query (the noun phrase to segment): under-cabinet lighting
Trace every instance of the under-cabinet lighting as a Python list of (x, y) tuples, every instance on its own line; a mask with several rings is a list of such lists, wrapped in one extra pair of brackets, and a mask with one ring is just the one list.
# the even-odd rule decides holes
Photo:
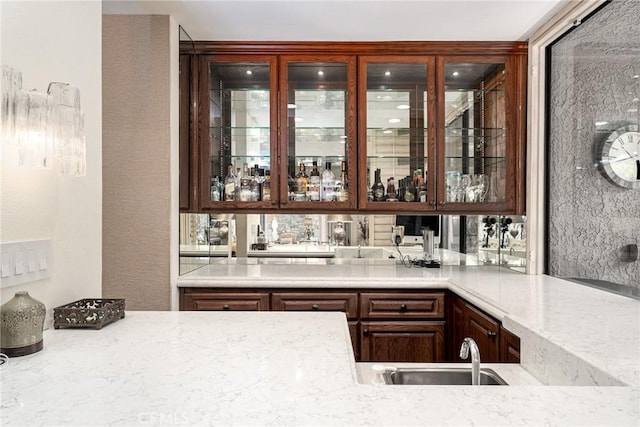
[(452, 76), (456, 77), (460, 74), (459, 73), (458, 71), (454, 71), (452, 74)]
[(251, 75), (254, 73), (250, 70), (246, 70), (245, 74), (246, 73), (247, 75)]
[(390, 76), (391, 74), (391, 72), (389, 71), (385, 71), (384, 75), (386, 76)]
[(392, 130), (385, 130), (384, 129), (383, 134), (391, 134), (392, 132)]
[(395, 118), (393, 118), (388, 120), (389, 123), (397, 123), (401, 122), (401, 119)]
[(323, 76), (324, 75), (324, 71), (323, 70), (320, 70), (316, 73), (320, 76)]
[(401, 105), (397, 105), (396, 108), (400, 110), (405, 110), (410, 109), (410, 106), (406, 104), (399, 104)]

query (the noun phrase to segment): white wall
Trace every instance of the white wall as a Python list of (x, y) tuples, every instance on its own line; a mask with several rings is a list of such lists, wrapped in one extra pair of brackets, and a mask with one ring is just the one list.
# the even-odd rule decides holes
[(17, 148), (1, 142), (2, 164), (0, 187), (0, 242), (6, 242), (41, 239), (52, 240), (51, 277), (37, 282), (2, 289), (0, 296), (2, 304), (12, 297), (16, 291), (25, 290), (44, 303), (49, 311), (54, 307), (82, 298), (101, 296), (102, 153), (101, 36), (101, 1), (68, 2), (64, 1), (25, 2), (2, 0), (0, 4), (1, 24), (0, 62), (22, 71), (24, 88), (46, 91), (49, 81), (67, 82), (80, 89), (82, 108), (84, 113), (87, 148), (87, 176), (77, 178), (59, 177), (55, 169), (45, 170), (17, 167)]

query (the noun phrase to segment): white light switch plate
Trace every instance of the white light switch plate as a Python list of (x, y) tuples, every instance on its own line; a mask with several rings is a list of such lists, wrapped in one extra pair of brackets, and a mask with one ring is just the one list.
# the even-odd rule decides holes
[(0, 288), (4, 288), (21, 284), (32, 282), (50, 277), (51, 240), (34, 240), (30, 241), (0, 243)]

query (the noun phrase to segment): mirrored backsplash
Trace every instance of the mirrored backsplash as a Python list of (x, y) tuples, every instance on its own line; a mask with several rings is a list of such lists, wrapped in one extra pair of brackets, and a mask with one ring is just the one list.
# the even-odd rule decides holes
[(221, 262), (226, 258), (269, 258), (271, 262), (290, 262), (292, 258), (312, 262), (346, 262), (360, 258), (376, 259), (408, 265), (422, 260), (443, 265), (488, 266), (507, 268), (524, 273), (526, 268), (526, 216), (477, 216), (436, 215), (430, 216), (400, 215), (274, 214), (225, 214), (204, 213), (200, 214), (180, 214), (180, 275), (212, 263)]

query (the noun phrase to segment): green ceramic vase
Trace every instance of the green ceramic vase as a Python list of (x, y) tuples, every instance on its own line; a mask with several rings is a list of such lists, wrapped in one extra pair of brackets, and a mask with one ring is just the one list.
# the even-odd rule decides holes
[(6, 303), (0, 307), (0, 351), (10, 357), (22, 356), (34, 353), (43, 349), (43, 329), (46, 312), (45, 304), (33, 298), (25, 291), (20, 292), (16, 292), (14, 297)]

